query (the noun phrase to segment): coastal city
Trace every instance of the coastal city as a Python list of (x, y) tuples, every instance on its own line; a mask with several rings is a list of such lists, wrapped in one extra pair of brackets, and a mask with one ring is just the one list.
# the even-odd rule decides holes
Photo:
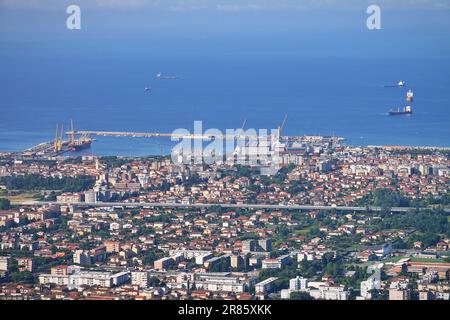
[(450, 300), (450, 150), (444, 148), (383, 147), (379, 146), (357, 147), (345, 145), (340, 138), (319, 136), (304, 136), (283, 147), (279, 171), (270, 175), (261, 174), (259, 164), (223, 163), (204, 164), (173, 162), (169, 156), (127, 157), (83, 155), (65, 155), (47, 159), (11, 152), (0, 153), (0, 300), (186, 300), (190, 299), (245, 300)]
[(450, 293), (450, 0), (75, 0), (0, 0), (0, 265), (0, 305), (4, 315), (9, 307), (12, 314), (63, 318), (68, 314), (102, 318), (151, 319), (158, 317), (187, 319), (256, 318), (263, 320), (308, 315), (334, 318), (340, 316), (365, 320), (370, 309), (377, 317), (405, 318), (417, 308), (438, 319), (447, 313)]

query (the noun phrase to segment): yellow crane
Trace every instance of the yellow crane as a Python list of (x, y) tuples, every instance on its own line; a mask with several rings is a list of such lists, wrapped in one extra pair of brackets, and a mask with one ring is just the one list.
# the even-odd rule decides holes
[(61, 128), (59, 142), (58, 148), (59, 150), (57, 151), (61, 151), (62, 150), (63, 140), (63, 125), (61, 125)]
[[(57, 153), (61, 151), (62, 150), (63, 142), (63, 125), (61, 125), (60, 129), (59, 127), (58, 123), (56, 126), (56, 130), (54, 144), (54, 152)], [(61, 130), (58, 130), (59, 129)]]
[(58, 128), (58, 124), (56, 124), (56, 129), (54, 143), (54, 152), (56, 153), (58, 150), (58, 135), (59, 131)]

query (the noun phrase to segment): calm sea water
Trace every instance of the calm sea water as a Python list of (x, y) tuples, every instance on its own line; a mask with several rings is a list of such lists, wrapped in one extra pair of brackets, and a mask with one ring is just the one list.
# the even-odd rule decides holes
[[(20, 150), (53, 139), (56, 123), (64, 123), (66, 129), (71, 118), (79, 130), (135, 131), (144, 132), (170, 132), (178, 128), (193, 129), (193, 120), (203, 120), (203, 128), (239, 128), (245, 118), (250, 128), (277, 128), (286, 113), (289, 117), (284, 133), (294, 135), (308, 134), (337, 135), (344, 137), (351, 145), (405, 145), (450, 146), (450, 58), (417, 56), (393, 54), (391, 59), (388, 45), (380, 55), (351, 54), (351, 41), (344, 44), (336, 43), (346, 36), (342, 36), (323, 50), (346, 47), (346, 54), (328, 55), (298, 54), (299, 49), (290, 53), (288, 40), (282, 43), (282, 50), (268, 50), (263, 44), (265, 39), (259, 39), (255, 50), (246, 52), (253, 44), (232, 43), (242, 50), (227, 50), (227, 43), (211, 42), (197, 50), (200, 54), (196, 54), (188, 40), (174, 44), (165, 49), (149, 50), (156, 45), (136, 36), (126, 42), (121, 36), (116, 44), (113, 35), (99, 43), (91, 39), (80, 48), (78, 39), (72, 44), (59, 37), (42, 40), (12, 41), (4, 35), (3, 49), (0, 53), (0, 151)], [(105, 155), (144, 155), (169, 152), (170, 139), (153, 139), (97, 137), (89, 153)], [(404, 106), (407, 88), (384, 88), (383, 85), (396, 83), (401, 78), (414, 90), (413, 114), (409, 116), (387, 116), (388, 109)], [(155, 81), (154, 76), (158, 71), (179, 76), (178, 80)], [(144, 92), (144, 85), (152, 85), (152, 93)], [(274, 37), (269, 49), (277, 45)]]

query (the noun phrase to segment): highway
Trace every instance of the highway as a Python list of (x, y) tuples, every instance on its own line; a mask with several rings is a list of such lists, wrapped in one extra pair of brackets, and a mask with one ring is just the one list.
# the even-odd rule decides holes
[[(285, 210), (326, 210), (349, 211), (367, 211), (367, 207), (347, 206), (325, 206), (303, 205), (281, 205), (259, 204), (230, 204), (216, 203), (200, 204), (162, 203), (136, 202), (98, 202), (94, 203), (78, 202), (63, 202), (25, 201), (23, 202), (11, 202), (12, 205), (30, 206), (41, 205), (50, 205), (54, 204), (59, 205), (71, 205), (83, 207), (157, 207), (180, 208), (208, 208), (212, 207), (233, 208), (262, 209)], [(390, 211), (401, 213), (413, 211), (417, 208), (401, 207), (392, 207)], [(382, 208), (378, 207), (369, 207), (369, 211), (381, 211)], [(450, 209), (444, 209), (445, 213), (450, 213)], [(423, 210), (427, 208), (419, 208)]]

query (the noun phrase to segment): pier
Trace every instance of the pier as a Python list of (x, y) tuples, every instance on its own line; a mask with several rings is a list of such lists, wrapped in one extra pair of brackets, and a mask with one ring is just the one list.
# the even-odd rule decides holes
[(309, 136), (305, 135), (301, 136), (294, 136), (282, 135), (282, 131), (287, 121), (286, 115), (282, 124), (272, 131), (267, 130), (267, 135), (258, 135), (257, 129), (251, 130), (252, 129), (244, 130), (245, 120), (241, 128), (236, 129), (230, 134), (221, 134), (220, 132), (216, 134), (200, 133), (173, 133), (121, 131), (78, 130), (74, 129), (73, 121), (70, 122), (70, 130), (63, 132), (63, 125), (57, 125), (54, 140), (41, 143), (37, 145), (20, 152), (14, 152), (10, 153), (14, 158), (18, 157), (32, 159), (54, 159), (72, 151), (76, 152), (82, 149), (89, 148), (93, 140), (91, 136), (114, 137), (151, 138), (169, 138), (173, 140), (187, 139), (208, 141), (220, 139), (227, 141), (262, 141), (265, 137), (267, 141), (292, 142), (303, 142), (307, 143), (316, 142), (328, 143), (332, 145), (338, 144), (345, 139), (333, 136)]

